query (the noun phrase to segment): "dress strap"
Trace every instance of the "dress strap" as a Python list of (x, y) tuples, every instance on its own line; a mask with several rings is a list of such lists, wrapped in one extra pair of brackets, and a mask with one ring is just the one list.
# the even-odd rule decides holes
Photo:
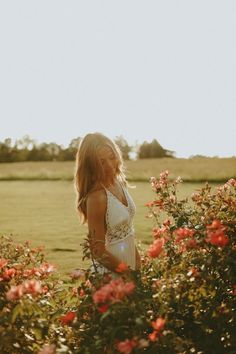
[(107, 192), (107, 188), (101, 183), (100, 184)]

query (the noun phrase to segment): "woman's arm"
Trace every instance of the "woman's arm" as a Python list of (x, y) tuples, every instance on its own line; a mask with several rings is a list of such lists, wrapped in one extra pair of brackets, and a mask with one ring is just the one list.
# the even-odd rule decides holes
[(113, 256), (110, 252), (106, 250), (105, 245), (105, 239), (106, 227), (105, 222), (106, 206), (107, 202), (106, 197), (104, 190), (93, 191), (88, 197), (87, 200), (87, 216), (89, 232), (91, 239), (92, 243), (91, 252), (95, 260), (96, 260), (105, 267), (110, 270), (114, 272), (120, 263), (120, 261), (117, 257)]

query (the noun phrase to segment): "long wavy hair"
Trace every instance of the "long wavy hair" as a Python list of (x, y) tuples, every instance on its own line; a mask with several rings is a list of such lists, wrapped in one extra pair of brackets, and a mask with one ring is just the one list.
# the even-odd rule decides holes
[(114, 154), (117, 161), (116, 177), (125, 185), (127, 185), (126, 178), (124, 172), (124, 168), (122, 155), (120, 150), (117, 144), (103, 134), (97, 132), (95, 133), (91, 133), (86, 135), (80, 142), (76, 156), (76, 161), (75, 174), (74, 179), (77, 196), (76, 201), (76, 206), (80, 217), (81, 223), (87, 223), (86, 206), (86, 199), (89, 193), (99, 182), (103, 183), (106, 179), (100, 160), (97, 153), (99, 149), (103, 147), (107, 147), (111, 148)]

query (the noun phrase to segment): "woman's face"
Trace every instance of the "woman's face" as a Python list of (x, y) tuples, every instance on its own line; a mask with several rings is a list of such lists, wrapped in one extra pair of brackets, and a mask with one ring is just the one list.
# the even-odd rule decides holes
[(101, 163), (104, 173), (108, 180), (112, 179), (115, 177), (117, 169), (118, 162), (116, 158), (115, 154), (111, 148), (107, 146), (104, 146), (98, 150), (98, 157)]

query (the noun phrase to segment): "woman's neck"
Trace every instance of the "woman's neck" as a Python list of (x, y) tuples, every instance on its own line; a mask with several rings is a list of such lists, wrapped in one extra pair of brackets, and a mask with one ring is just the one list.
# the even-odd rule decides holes
[(103, 184), (106, 188), (113, 187), (116, 185), (117, 178), (116, 177), (112, 179), (107, 179), (107, 180), (103, 182)]

